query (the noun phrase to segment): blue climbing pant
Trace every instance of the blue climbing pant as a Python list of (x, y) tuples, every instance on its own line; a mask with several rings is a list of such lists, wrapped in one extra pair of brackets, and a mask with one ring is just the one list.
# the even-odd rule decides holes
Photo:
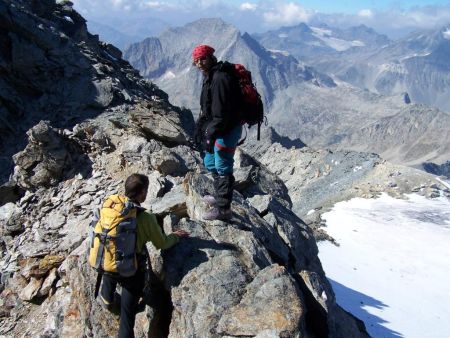
[(221, 138), (215, 139), (214, 149), (214, 153), (205, 152), (204, 160), (204, 164), (208, 171), (222, 176), (225, 175), (233, 174), (234, 156), (235, 150), (241, 136), (242, 130), (242, 126), (240, 125), (233, 129), (226, 135)]

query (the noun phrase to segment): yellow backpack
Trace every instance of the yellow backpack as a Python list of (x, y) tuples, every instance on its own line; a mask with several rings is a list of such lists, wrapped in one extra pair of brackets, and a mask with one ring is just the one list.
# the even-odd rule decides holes
[(137, 212), (139, 207), (126, 197), (118, 195), (113, 195), (108, 197), (101, 207), (99, 215), (94, 215), (94, 219), (91, 224), (91, 241), (88, 261), (91, 266), (99, 272), (96, 288), (97, 295), (101, 277), (104, 272), (115, 274), (125, 277), (131, 276), (135, 274), (138, 267), (136, 253), (136, 231), (137, 225), (136, 220)]

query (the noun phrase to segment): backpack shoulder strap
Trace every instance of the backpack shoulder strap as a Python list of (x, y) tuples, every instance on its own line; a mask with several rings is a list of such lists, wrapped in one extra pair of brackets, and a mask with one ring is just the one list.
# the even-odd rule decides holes
[(103, 275), (103, 271), (102, 270), (98, 270), (97, 275), (95, 286), (94, 295), (94, 299), (96, 299), (98, 295), (102, 279)]

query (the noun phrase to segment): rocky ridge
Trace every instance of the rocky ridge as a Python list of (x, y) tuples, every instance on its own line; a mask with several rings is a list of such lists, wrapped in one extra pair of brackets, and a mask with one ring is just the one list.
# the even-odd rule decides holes
[[(157, 290), (160, 301), (139, 314), (135, 330), (138, 337), (230, 337), (243, 336), (266, 337), (367, 337), (363, 324), (339, 307), (317, 256), (317, 248), (312, 231), (291, 209), (292, 203), (285, 183), (245, 151), (238, 154), (236, 164), (237, 190), (233, 199), (233, 220), (229, 223), (200, 221), (203, 206), (199, 198), (211, 188), (212, 180), (201, 170), (199, 155), (190, 145), (193, 123), (192, 113), (169, 104), (165, 94), (152, 84), (140, 78), (112, 46), (104, 45), (88, 33), (84, 21), (72, 8), (70, 1), (0, 1), (2, 43), (10, 47), (2, 50), (0, 67), (5, 76), (0, 84), (3, 118), (8, 121), (22, 116), (27, 123), (7, 127), (10, 141), (1, 142), (5, 150), (18, 153), (8, 160), (15, 164), (9, 185), (20, 189), (20, 196), (0, 204), (1, 329), (0, 334), (7, 337), (109, 337), (115, 334), (119, 322), (93, 299), (95, 273), (87, 264), (88, 231), (92, 213), (107, 195), (122, 192), (123, 181), (132, 172), (142, 172), (150, 177), (150, 192), (145, 205), (164, 221), (165, 230), (185, 229), (192, 235), (170, 250), (158, 252), (148, 245), (154, 276), (149, 292)], [(7, 51), (30, 50), (20, 68), (16, 58), (8, 58)], [(24, 147), (8, 148), (13, 138), (24, 139)], [(45, 84), (35, 83), (35, 79), (43, 79), (52, 74)], [(67, 101), (65, 94), (73, 91), (76, 97)], [(67, 55), (72, 72), (67, 73), (65, 58)], [(282, 140), (288, 144), (300, 145), (298, 141)], [(47, 93), (40, 96), (39, 88), (46, 88)], [(144, 300), (151, 304), (151, 298), (147, 292)], [(5, 92), (13, 92), (14, 96), (6, 97)], [(24, 71), (32, 65), (33, 72)]]
[(110, 111), (125, 109), (123, 105), (134, 104), (141, 100), (167, 102), (167, 95), (151, 83), (141, 78), (136, 70), (121, 58), (122, 53), (112, 45), (100, 42), (98, 36), (92, 35), (87, 31), (85, 20), (72, 8), (70, 1), (46, 1), (0, 1), (0, 71), (2, 75), (0, 79), (0, 152), (1, 184), (8, 180), (7, 175), (13, 170), (12, 155), (25, 147), (27, 140), (25, 132), (42, 120), (48, 120), (53, 126), (61, 129), (71, 128), (76, 124), (99, 115), (106, 109)]

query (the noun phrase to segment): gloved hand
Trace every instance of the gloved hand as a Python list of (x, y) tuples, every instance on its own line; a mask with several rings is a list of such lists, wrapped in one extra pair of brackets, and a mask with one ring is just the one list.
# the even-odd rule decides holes
[(194, 140), (195, 144), (199, 147), (201, 147), (203, 139), (203, 137), (205, 126), (206, 121), (204, 117), (202, 116), (200, 116), (196, 122), (196, 125), (194, 135)]
[(214, 153), (214, 146), (215, 140), (209, 139), (205, 139), (204, 146), (204, 150), (209, 153)]
[(204, 146), (204, 150), (209, 153), (214, 153), (214, 148), (215, 138), (213, 132), (212, 124), (210, 123), (205, 130)]

